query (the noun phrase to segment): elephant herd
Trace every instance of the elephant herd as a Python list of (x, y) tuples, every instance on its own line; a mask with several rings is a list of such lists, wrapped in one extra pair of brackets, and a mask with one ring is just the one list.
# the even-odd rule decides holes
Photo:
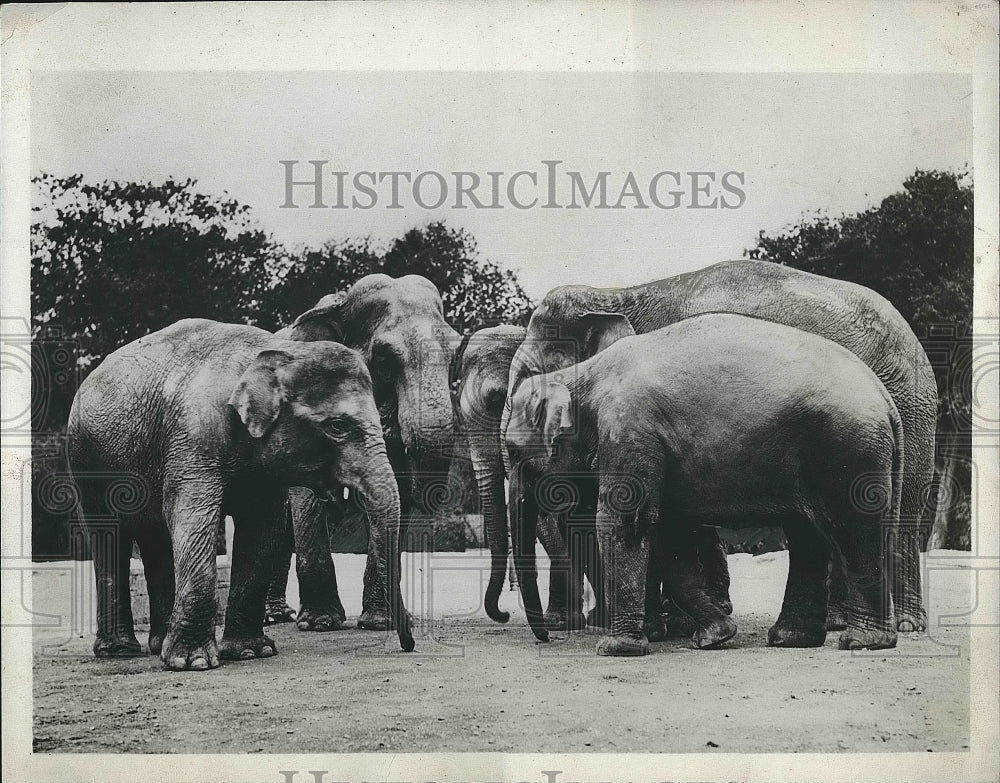
[[(603, 655), (645, 655), (650, 643), (680, 631), (701, 648), (717, 647), (735, 635), (726, 558), (716, 527), (781, 526), (788, 542), (789, 572), (781, 611), (767, 638), (770, 646), (822, 646), (827, 630), (840, 630), (841, 649), (894, 647), (898, 632), (925, 629), (918, 560), (933, 470), (937, 392), (932, 369), (916, 336), (892, 305), (868, 288), (761, 261), (727, 262), (630, 289), (561, 286), (545, 295), (525, 328), (501, 325), (461, 337), (446, 322), (438, 289), (424, 277), (368, 275), (340, 294), (328, 295), (276, 335), (253, 327), (186, 319), (109, 354), (80, 387), (69, 416), (69, 456), (84, 526), (91, 531), (98, 603), (96, 656), (140, 655), (130, 607), (129, 562), (133, 541), (140, 548), (150, 599), (149, 649), (174, 670), (214, 669), (222, 659), (241, 660), (277, 654), (263, 625), (294, 620), (300, 630), (335, 630), (346, 621), (330, 553), (325, 517), (348, 490), (367, 512), (369, 544), (359, 628), (394, 630), (404, 651), (414, 649), (411, 619), (402, 602), (400, 545), (415, 509), (420, 473), (466, 451), (473, 465), (492, 560), (484, 610), (497, 623), (510, 619), (499, 605), (509, 557), (509, 534), (526, 618), (538, 641), (554, 629), (604, 628), (596, 651)], [(230, 594), (221, 643), (215, 639), (215, 547), (217, 526), (226, 514), (235, 521)], [(121, 474), (136, 477), (148, 498), (140, 507), (111, 507), (112, 485)], [(537, 539), (552, 559), (548, 610), (541, 609), (535, 559)], [(294, 548), (301, 606), (295, 614), (283, 597)], [(583, 616), (583, 578), (594, 588), (595, 607)]]

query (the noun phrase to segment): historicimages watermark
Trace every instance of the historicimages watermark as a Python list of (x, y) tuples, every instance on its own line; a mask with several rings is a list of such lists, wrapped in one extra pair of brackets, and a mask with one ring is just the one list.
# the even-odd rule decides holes
[(744, 171), (680, 170), (666, 168), (650, 173), (600, 171), (589, 173), (563, 168), (563, 160), (541, 160), (538, 165), (512, 172), (459, 170), (444, 172), (434, 170), (412, 171), (338, 170), (329, 160), (280, 160), (283, 176), (283, 209), (402, 209), (414, 206), (427, 210), (447, 209), (648, 209), (671, 210), (677, 209), (732, 210), (741, 208), (747, 202)]

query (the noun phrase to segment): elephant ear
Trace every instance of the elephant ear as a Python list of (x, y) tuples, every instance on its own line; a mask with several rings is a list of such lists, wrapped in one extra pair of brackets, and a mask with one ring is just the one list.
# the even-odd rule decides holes
[(623, 314), (611, 312), (591, 312), (584, 313), (582, 320), (586, 329), (584, 346), (585, 354), (580, 357), (581, 361), (591, 357), (604, 350), (615, 342), (625, 337), (634, 336), (635, 332), (627, 317)]
[(258, 354), (243, 374), (227, 403), (237, 412), (253, 438), (258, 439), (264, 436), (276, 421), (280, 411), (283, 393), (278, 373), (279, 369), (293, 361), (293, 357), (284, 351), (274, 350), (265, 350)]
[(291, 326), (290, 339), (301, 341), (310, 341), (325, 340), (342, 343), (344, 338), (344, 331), (340, 322), (340, 307), (344, 299), (343, 293), (325, 295), (314, 307), (298, 316)]

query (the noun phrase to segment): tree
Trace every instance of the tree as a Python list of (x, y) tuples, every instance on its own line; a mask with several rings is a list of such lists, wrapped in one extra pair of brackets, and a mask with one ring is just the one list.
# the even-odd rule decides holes
[(314, 304), (324, 294), (343, 290), (363, 275), (380, 272), (396, 277), (408, 274), (420, 274), (432, 281), (441, 293), (446, 321), (459, 332), (467, 333), (486, 326), (501, 323), (524, 323), (531, 311), (532, 304), (513, 273), (481, 258), (474, 238), (465, 230), (452, 228), (440, 221), (406, 231), (403, 237), (393, 240), (384, 252), (377, 251), (369, 240), (329, 241), (320, 248), (300, 251), (280, 273), (265, 319), (275, 328), (285, 325)]
[(84, 182), (80, 175), (60, 178), (44, 175), (35, 178), (36, 202), (33, 207), (31, 288), (33, 328), (37, 334), (49, 323), (59, 323), (66, 337), (80, 344), (79, 363), (86, 368), (118, 346), (185, 317), (203, 317), (251, 324), (271, 283), (271, 271), (282, 251), (264, 232), (254, 226), (247, 207), (232, 200), (196, 193), (194, 180), (159, 184), (106, 181), (95, 185)]
[(886, 197), (880, 204), (859, 213), (833, 218), (818, 212), (771, 236), (761, 230), (755, 247), (745, 252), (745, 256), (786, 264), (799, 269), (868, 286), (888, 299), (910, 324), (934, 364), (939, 396), (938, 422), (939, 506), (931, 544), (960, 548), (970, 547), (971, 441), (971, 376), (962, 370), (971, 362), (974, 261), (973, 184), (968, 171), (917, 171), (903, 181), (903, 190)]

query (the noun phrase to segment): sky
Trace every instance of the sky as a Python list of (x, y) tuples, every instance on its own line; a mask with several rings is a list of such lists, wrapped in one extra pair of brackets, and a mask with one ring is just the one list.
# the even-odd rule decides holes
[[(81, 173), (90, 181), (196, 179), (201, 192), (229, 195), (250, 206), (261, 227), (288, 245), (317, 245), (328, 239), (371, 237), (385, 243), (412, 227), (437, 219), (472, 232), (484, 257), (516, 272), (529, 295), (538, 299), (553, 286), (572, 283), (605, 287), (638, 284), (743, 255), (761, 231), (775, 232), (818, 209), (834, 216), (878, 204), (918, 168), (957, 169), (972, 164), (971, 78), (963, 75), (427, 72), (154, 73), (34, 72), (31, 93), (32, 171), (61, 175)], [(572, 170), (589, 190), (601, 171), (608, 171), (608, 204), (616, 203), (631, 171), (645, 210), (634, 196), (622, 199), (623, 209), (548, 209), (545, 160), (558, 160), (556, 203), (570, 203)], [(297, 160), (295, 179), (312, 178), (311, 160), (325, 160), (325, 204), (336, 201), (334, 171), (346, 171), (348, 209), (312, 209), (312, 188), (295, 187), (296, 209), (285, 209), (285, 160)], [(356, 172), (408, 172), (411, 185), (400, 179), (400, 209), (390, 208), (390, 181), (375, 185), (378, 201), (372, 209), (351, 208), (351, 197), (371, 201), (350, 185)], [(490, 203), (489, 172), (499, 172), (501, 209), (455, 208), (454, 171), (471, 171), (480, 177), (479, 202)], [(412, 180), (424, 171), (441, 172), (450, 192), (440, 208), (422, 208), (412, 195)], [(649, 183), (659, 171), (680, 173), (680, 189), (670, 174), (656, 181), (660, 203), (671, 204), (670, 190), (682, 190), (677, 209), (660, 209), (649, 202)], [(514, 191), (521, 204), (539, 198), (533, 208), (517, 209), (508, 202), (506, 187), (513, 172), (535, 171), (538, 187), (522, 176)], [(433, 206), (438, 192), (436, 176), (425, 175), (420, 193), (424, 205)], [(693, 195), (690, 172), (713, 172), (714, 185), (702, 174), (696, 183), (709, 190)], [(743, 195), (720, 189), (725, 172), (741, 174), (729, 180)], [(692, 208), (690, 204), (716, 201), (716, 208)]]

